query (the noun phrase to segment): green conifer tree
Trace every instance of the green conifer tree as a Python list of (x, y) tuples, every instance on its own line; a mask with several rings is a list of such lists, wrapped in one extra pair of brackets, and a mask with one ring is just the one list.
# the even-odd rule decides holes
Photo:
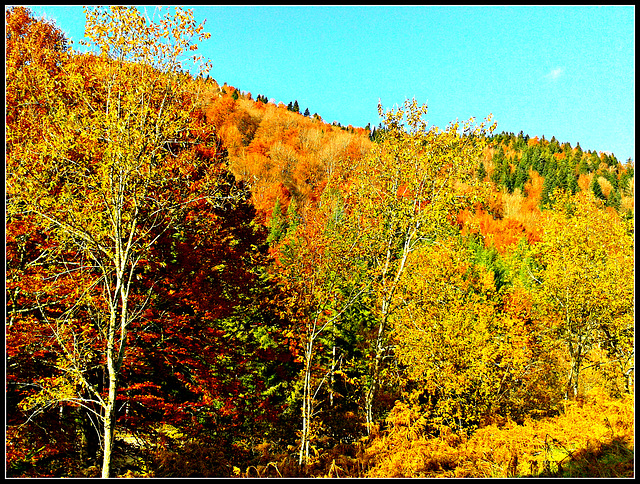
[(530, 153), (529, 157), (532, 169), (536, 171), (541, 175), (544, 170), (544, 161), (541, 156), (540, 150), (536, 147), (531, 147), (529, 151)]
[(509, 158), (503, 160), (502, 178), (501, 182), (505, 187), (509, 193), (512, 193), (514, 189), (515, 173), (511, 173), (511, 166), (513, 163), (513, 158)]
[[(634, 171), (633, 166), (628, 166), (625, 171), (620, 178), (619, 185), (620, 189), (626, 194), (631, 195), (630, 186), (630, 182), (634, 177)], [(631, 164), (629, 159), (627, 163), (629, 165)]]
[(477, 176), (480, 181), (482, 181), (486, 178), (487, 174), (484, 164), (481, 160), (477, 170)]
[(491, 175), (491, 180), (497, 187), (501, 184), (504, 178), (505, 161), (504, 152), (502, 146), (500, 146), (493, 156), (492, 160), (494, 165), (494, 169)]
[(608, 206), (613, 207), (616, 211), (620, 211), (621, 205), (621, 195), (619, 191), (614, 189), (610, 192), (609, 196), (605, 205)]
[(568, 175), (568, 188), (570, 192), (574, 195), (580, 190), (577, 176), (573, 173), (570, 172)]
[(529, 179), (529, 176), (527, 164), (528, 160), (523, 157), (518, 164), (516, 169), (515, 178), (513, 185), (514, 191), (517, 187), (522, 191), (524, 190), (524, 186)]
[(594, 175), (591, 184), (591, 189), (597, 198), (602, 199), (600, 200), (606, 201), (607, 199), (603, 192), (602, 191), (600, 184), (598, 181), (598, 177), (595, 173)]
[(565, 164), (562, 164), (558, 169), (556, 175), (556, 187), (561, 189), (566, 192), (569, 188), (569, 175), (568, 170)]
[(549, 170), (545, 176), (542, 190), (541, 199), (541, 206), (544, 208), (549, 207), (552, 203), (551, 196), (552, 198), (553, 191), (557, 183), (556, 172)]
[(273, 210), (271, 220), (269, 226), (269, 233), (267, 239), (267, 243), (272, 247), (278, 244), (278, 243), (286, 233), (288, 228), (288, 224), (282, 212), (281, 204), (279, 199), (277, 199)]

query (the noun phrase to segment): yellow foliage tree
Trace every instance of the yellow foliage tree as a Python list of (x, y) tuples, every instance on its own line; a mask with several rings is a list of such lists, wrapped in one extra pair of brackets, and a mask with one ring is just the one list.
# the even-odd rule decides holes
[(493, 274), (482, 266), (473, 267), (470, 252), (461, 239), (451, 239), (418, 250), (401, 279), (401, 305), (392, 317), (395, 352), (399, 360), (404, 366), (412, 388), (417, 388), (428, 405), (428, 421), (431, 431), (437, 432), (442, 426), (454, 429), (470, 429), (490, 423), (496, 416), (519, 418), (522, 407), (531, 407), (524, 399), (533, 401), (536, 396), (528, 393), (536, 385), (544, 368), (526, 320), (501, 310), (503, 294), (507, 289), (496, 291)]
[(427, 111), (426, 105), (419, 106), (415, 100), (406, 100), (404, 106), (385, 112), (379, 104), (379, 114), (383, 119), (385, 128), (382, 141), (375, 144), (362, 160), (344, 160), (342, 169), (335, 172), (331, 183), (344, 189), (348, 219), (342, 225), (343, 229), (358, 234), (359, 258), (367, 261), (368, 273), (375, 305), (373, 309), (379, 322), (375, 333), (372, 338), (373, 358), (365, 399), (366, 422), (370, 425), (374, 421), (373, 407), (380, 380), (383, 359), (389, 348), (387, 343), (390, 317), (398, 305), (398, 290), (411, 253), (421, 245), (431, 244), (456, 231), (452, 223), (455, 213), (469, 202), (469, 198), (459, 189), (460, 183), (471, 178), (484, 144), (483, 137), (487, 129), (484, 124), (476, 126), (473, 119), (463, 125), (454, 122), (443, 131), (435, 127), (428, 128), (423, 118)]
[[(130, 324), (140, 315), (145, 303), (136, 284), (136, 275), (159, 235), (177, 222), (186, 207), (203, 200), (219, 204), (219, 167), (209, 166), (190, 147), (210, 140), (212, 133), (203, 131), (197, 115), (199, 99), (192, 91), (188, 77), (178, 71), (200, 41), (208, 36), (193, 18), (192, 12), (177, 8), (174, 15), (167, 14), (150, 23), (134, 6), (86, 9), (86, 35), (100, 52), (80, 55), (62, 48), (55, 63), (44, 62), (38, 45), (26, 42), (12, 50), (28, 61), (8, 63), (7, 88), (11, 102), (11, 122), (7, 128), (7, 218), (29, 217), (56, 242), (58, 249), (45, 251), (42, 256), (53, 267), (54, 261), (65, 271), (52, 277), (71, 277), (76, 285), (77, 299), (59, 303), (68, 305), (55, 314), (42, 314), (43, 322), (50, 325), (60, 348), (59, 366), (65, 376), (54, 388), (44, 388), (41, 396), (45, 404), (67, 400), (83, 406), (83, 397), (99, 405), (103, 412), (97, 416), (103, 425), (103, 477), (109, 477), (116, 411), (116, 401)], [(92, 386), (85, 374), (89, 341), (86, 336), (93, 324), (98, 327), (106, 370), (108, 390), (105, 394)], [(77, 314), (80, 307), (92, 304), (92, 321), (82, 321)]]
[(581, 192), (572, 197), (556, 193), (556, 210), (545, 212), (543, 241), (534, 247), (533, 256), (535, 263), (528, 274), (535, 285), (535, 292), (541, 316), (549, 321), (550, 329), (547, 336), (563, 345), (569, 358), (566, 397), (574, 398), (578, 395), (581, 371), (589, 359), (589, 351), (596, 347), (606, 349), (611, 356), (611, 363), (622, 364), (622, 371), (628, 375), (633, 371), (634, 266), (633, 221), (623, 221), (616, 213), (606, 210), (590, 192)]

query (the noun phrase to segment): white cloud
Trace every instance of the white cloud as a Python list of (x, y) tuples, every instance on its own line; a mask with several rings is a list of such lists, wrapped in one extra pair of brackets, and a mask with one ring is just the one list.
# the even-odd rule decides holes
[(564, 74), (564, 70), (562, 67), (558, 67), (554, 69), (553, 69), (547, 74), (546, 74), (545, 78), (552, 80), (556, 80)]

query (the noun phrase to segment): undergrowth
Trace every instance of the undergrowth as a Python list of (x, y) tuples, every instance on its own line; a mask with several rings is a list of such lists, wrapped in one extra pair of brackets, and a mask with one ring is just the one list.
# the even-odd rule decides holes
[[(204, 444), (162, 431), (155, 442), (130, 442), (120, 439), (114, 453), (114, 477), (414, 477), (469, 477), (492, 478), (523, 477), (628, 477), (634, 477), (634, 400), (631, 394), (616, 400), (597, 394), (582, 400), (566, 402), (560, 415), (536, 420), (527, 418), (521, 425), (508, 421), (483, 427), (468, 435), (442, 427), (438, 436), (430, 435), (418, 407), (400, 403), (390, 414), (384, 429), (374, 428), (370, 436), (349, 444), (340, 444), (326, 449), (314, 448), (312, 465), (299, 467), (296, 445), (278, 446), (273, 443), (221, 442)], [(76, 476), (97, 477), (100, 471), (97, 465), (78, 472)]]
[(585, 401), (567, 402), (563, 414), (556, 417), (537, 420), (528, 419), (521, 426), (509, 421), (501, 426), (492, 425), (479, 429), (471, 437), (461, 436), (444, 430), (439, 437), (434, 438), (418, 433), (411, 439), (412, 428), (397, 429), (377, 438), (366, 450), (376, 462), (365, 474), (369, 477), (590, 477), (632, 477), (634, 473), (634, 401), (631, 395), (619, 400), (611, 400), (598, 395)]

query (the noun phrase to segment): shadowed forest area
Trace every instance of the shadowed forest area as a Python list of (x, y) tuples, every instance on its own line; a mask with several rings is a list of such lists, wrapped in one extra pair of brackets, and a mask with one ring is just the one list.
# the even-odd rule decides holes
[[(390, 109), (379, 105), (380, 124), (373, 128), (329, 124), (294, 101), (277, 103), (212, 79), (209, 64), (197, 56), (197, 44), (209, 36), (189, 11), (178, 8), (150, 24), (132, 7), (86, 8), (86, 32), (95, 53), (77, 53), (59, 28), (23, 7), (6, 8), (6, 476), (20, 477), (634, 477), (634, 163), (558, 141), (500, 132), (491, 117), (429, 128), (426, 106), (411, 100)], [(189, 74), (187, 60), (200, 66), (199, 74)]]

